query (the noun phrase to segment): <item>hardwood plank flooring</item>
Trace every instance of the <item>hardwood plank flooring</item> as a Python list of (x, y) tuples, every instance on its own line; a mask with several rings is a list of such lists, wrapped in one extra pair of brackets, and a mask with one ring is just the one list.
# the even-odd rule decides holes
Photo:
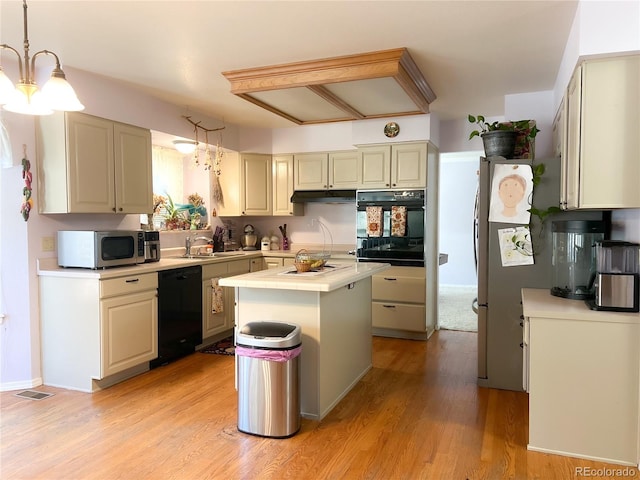
[(179, 479), (508, 479), (578, 479), (576, 468), (621, 468), (615, 465), (527, 451), (528, 423), (528, 396), (523, 393), (480, 388), (476, 384), (476, 333), (441, 330), (427, 342), (374, 337), (374, 367), (322, 422), (303, 419), (301, 431), (290, 439), (266, 439), (240, 433), (236, 427), (237, 412), (233, 357), (197, 353), (92, 395), (45, 386), (35, 389), (56, 394), (39, 402), (19, 397), (13, 392), (1, 393), (0, 479)]

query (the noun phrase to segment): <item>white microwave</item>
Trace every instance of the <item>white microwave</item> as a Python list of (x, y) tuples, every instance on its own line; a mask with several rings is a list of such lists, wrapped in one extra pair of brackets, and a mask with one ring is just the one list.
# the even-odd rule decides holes
[(145, 258), (144, 247), (144, 233), (140, 230), (115, 230), (111, 231), (58, 231), (57, 242), (58, 265), (62, 267), (75, 267), (95, 269), (119, 266), (133, 265), (144, 262)]

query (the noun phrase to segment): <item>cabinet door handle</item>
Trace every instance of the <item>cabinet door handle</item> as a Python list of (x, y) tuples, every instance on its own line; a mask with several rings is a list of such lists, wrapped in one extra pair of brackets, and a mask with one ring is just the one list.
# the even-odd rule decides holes
[(129, 279), (124, 282), (128, 283), (135, 283), (139, 282), (139, 279), (137, 278), (135, 279)]
[(397, 279), (398, 278), (384, 277), (384, 280), (389, 281), (396, 281)]
[(389, 308), (394, 309), (397, 307), (394, 305), (389, 305), (383, 304), (384, 309), (385, 308)]
[(524, 348), (524, 343), (520, 343), (520, 348)]

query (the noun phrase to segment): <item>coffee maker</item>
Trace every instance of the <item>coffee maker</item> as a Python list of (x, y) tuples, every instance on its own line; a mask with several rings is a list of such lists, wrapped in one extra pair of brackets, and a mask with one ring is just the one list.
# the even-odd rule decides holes
[(640, 312), (640, 244), (614, 240), (596, 242), (596, 271), (594, 283), (595, 298), (586, 302), (592, 309), (597, 310), (629, 312)]

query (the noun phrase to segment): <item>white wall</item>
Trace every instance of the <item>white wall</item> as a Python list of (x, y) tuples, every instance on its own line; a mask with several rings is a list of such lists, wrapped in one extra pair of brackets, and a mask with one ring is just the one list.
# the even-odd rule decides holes
[[(430, 140), (438, 146), (439, 123), (438, 118), (430, 114), (358, 121), (352, 122), (340, 122), (318, 125), (308, 125), (277, 129), (273, 129), (273, 154), (279, 154), (326, 151), (353, 150), (360, 144), (391, 143), (410, 141), (421, 141)], [(384, 135), (384, 125), (394, 120), (400, 127), (400, 133), (394, 138), (389, 138)]]
[(617, 1), (613, 0), (603, 1), (583, 1), (579, 3), (575, 18), (567, 42), (554, 88), (554, 112), (556, 111), (563, 97), (570, 78), (580, 58), (584, 56), (590, 56), (615, 52), (628, 52), (640, 50), (640, 1)]
[(475, 195), (478, 182), (477, 172), (479, 167), (479, 159), (483, 152), (467, 152), (442, 154), (440, 163), (439, 210), (440, 225), (439, 232), (439, 243), (441, 252), (448, 254), (448, 263), (439, 268), (439, 282), (443, 285), (477, 285), (474, 255), (474, 235), (473, 228)]

